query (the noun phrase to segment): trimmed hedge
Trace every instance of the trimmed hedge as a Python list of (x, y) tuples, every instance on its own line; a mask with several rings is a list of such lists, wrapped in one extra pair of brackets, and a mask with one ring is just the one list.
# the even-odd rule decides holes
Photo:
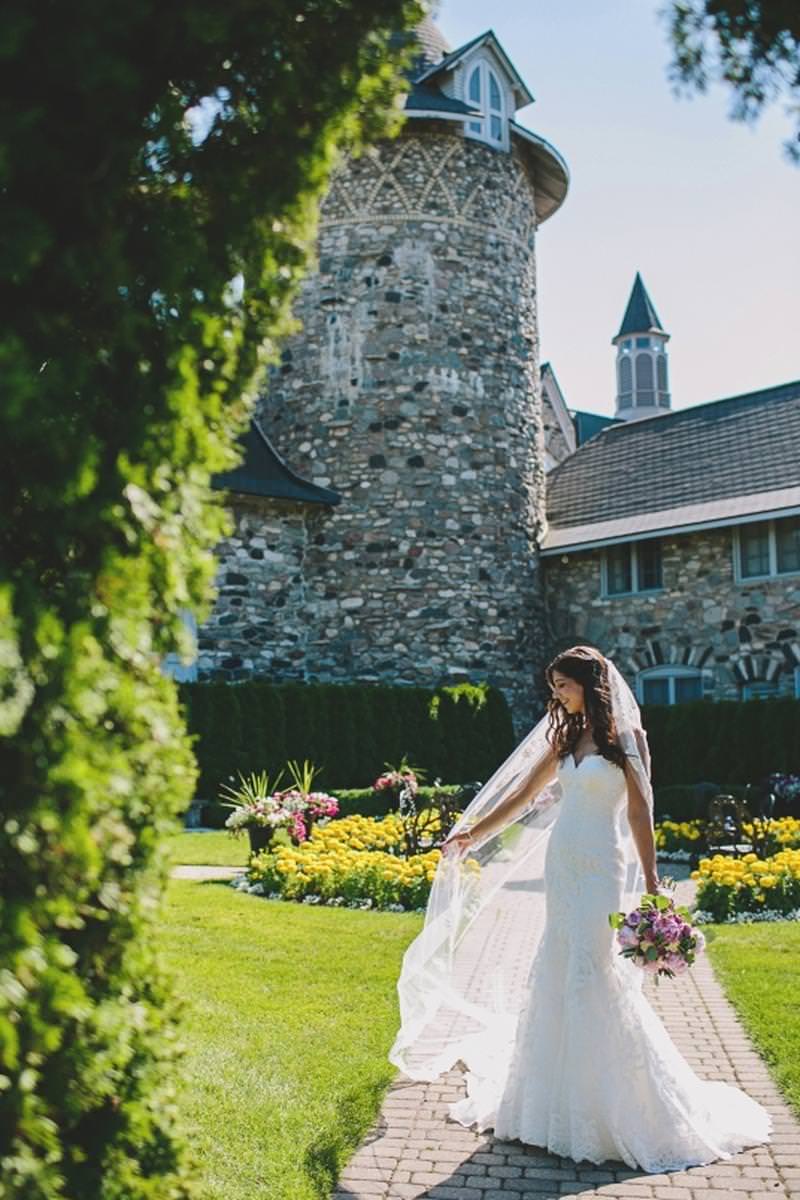
[[(275, 683), (255, 681), (245, 683), (182, 684), (181, 692), (200, 770), (197, 796), (207, 801), (202, 822), (220, 826), (229, 810), (215, 806), (220, 784), (238, 772), (266, 769), (273, 773), (290, 758), (309, 758), (325, 767), (315, 782), (347, 802), (347, 811), (379, 816), (393, 808), (391, 796), (374, 796), (370, 786), (386, 761), (397, 763), (405, 752), (412, 763), (428, 770), (427, 783), (438, 777), (447, 785), (485, 780), (516, 745), (509, 708), (502, 693), (492, 686), (464, 684), (434, 690), (392, 685)], [(800, 700), (778, 699), (741, 702), (698, 701), (680, 705), (644, 707), (643, 716), (652, 752), (656, 815), (686, 820), (705, 815), (709, 792), (723, 787), (740, 795), (746, 783), (758, 783), (773, 771), (800, 773)]]
[(182, 684), (180, 692), (189, 731), (196, 736), (195, 748), (200, 774), (196, 795), (206, 801), (216, 801), (221, 784), (237, 774), (266, 769), (272, 775), (290, 759), (310, 759), (322, 768), (314, 786), (326, 790), (369, 788), (387, 761), (397, 765), (404, 754), (413, 765), (426, 770), (425, 782), (432, 784), (437, 777), (449, 785), (486, 779), (515, 746), (510, 710), (501, 691), (489, 685), (458, 684), (433, 690), (408, 686), (362, 684), (276, 683), (256, 680), (243, 683)]
[(652, 754), (654, 787), (659, 790), (671, 785), (686, 785), (706, 781), (726, 786), (760, 782), (771, 772), (800, 774), (800, 701), (789, 698), (735, 702), (702, 700), (673, 706), (646, 706), (642, 712)]

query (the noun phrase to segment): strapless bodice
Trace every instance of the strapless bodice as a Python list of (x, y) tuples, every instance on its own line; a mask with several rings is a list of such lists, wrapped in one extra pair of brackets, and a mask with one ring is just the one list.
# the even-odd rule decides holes
[(576, 764), (572, 755), (568, 755), (558, 766), (557, 775), (562, 791), (562, 795), (557, 823), (560, 827), (560, 836), (565, 836), (568, 829), (575, 842), (596, 846), (617, 840), (619, 820), (627, 794), (625, 775), (620, 767), (599, 755), (591, 753)]

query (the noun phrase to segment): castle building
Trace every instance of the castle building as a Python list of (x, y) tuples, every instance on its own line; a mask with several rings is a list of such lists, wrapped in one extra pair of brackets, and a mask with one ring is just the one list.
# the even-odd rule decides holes
[(219, 549), (218, 603), (199, 635), (198, 675), (235, 680), (254, 675), (312, 680), (377, 680), (428, 685), (487, 678), (504, 689), (519, 712), (531, 714), (537, 696), (540, 649), (546, 639), (538, 548), (543, 532), (545, 475), (539, 375), (535, 241), (538, 228), (555, 213), (566, 195), (569, 174), (561, 155), (514, 117), (533, 96), (491, 30), (452, 51), (430, 19), (420, 24), (402, 134), (340, 163), (321, 206), (315, 269), (306, 277), (294, 309), (303, 329), (285, 342), (280, 365), (271, 371), (241, 467), (216, 481), (228, 489), (237, 529)]
[(316, 262), (294, 306), (303, 327), (285, 343), (245, 440), (242, 465), (214, 481), (226, 491), (236, 528), (218, 548), (217, 602), (199, 634), (196, 663), (167, 668), (188, 678), (373, 681), (429, 685), (486, 679), (506, 692), (520, 735), (542, 708), (542, 668), (556, 650), (581, 639), (612, 656), (645, 703), (800, 693), (800, 382), (683, 409), (671, 408), (666, 332), (638, 273), (617, 335), (615, 416), (569, 409), (551, 364), (539, 365), (535, 245), (537, 230), (565, 200), (569, 173), (558, 151), (514, 119), (533, 98), (491, 30), (452, 51), (430, 19), (419, 25), (403, 132), (338, 166), (321, 206)]

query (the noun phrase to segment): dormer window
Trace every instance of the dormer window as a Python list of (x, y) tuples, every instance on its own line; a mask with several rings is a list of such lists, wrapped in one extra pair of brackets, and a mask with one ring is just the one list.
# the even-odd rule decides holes
[(503, 90), (496, 74), (485, 60), (479, 60), (469, 71), (467, 83), (467, 100), (480, 107), (484, 115), (481, 119), (466, 122), (466, 131), (470, 135), (500, 146), (505, 144), (505, 107)]

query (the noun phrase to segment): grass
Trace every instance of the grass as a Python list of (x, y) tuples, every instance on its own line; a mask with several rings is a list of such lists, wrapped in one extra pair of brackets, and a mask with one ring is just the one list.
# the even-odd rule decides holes
[(246, 834), (239, 837), (234, 837), (226, 831), (192, 831), (180, 832), (169, 839), (170, 860), (177, 865), (216, 865), (246, 866), (249, 852), (249, 840)]
[(181, 1073), (181, 1106), (202, 1171), (203, 1200), (325, 1200), (338, 1174), (373, 1121), (383, 1095), (396, 1070), (385, 1058), (399, 1024), (396, 989), (402, 954), (422, 923), (418, 914), (387, 914), (297, 905), (238, 894), (225, 884), (170, 880), (159, 939), (178, 992), (184, 1001), (183, 1036), (188, 1051)]
[(789, 1103), (800, 1117), (800, 1007), (797, 1002), (800, 973), (797, 965), (800, 960), (800, 922), (766, 922), (752, 925), (709, 925), (702, 928), (713, 932), (706, 945), (712, 965), (728, 997)]

